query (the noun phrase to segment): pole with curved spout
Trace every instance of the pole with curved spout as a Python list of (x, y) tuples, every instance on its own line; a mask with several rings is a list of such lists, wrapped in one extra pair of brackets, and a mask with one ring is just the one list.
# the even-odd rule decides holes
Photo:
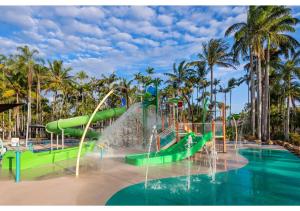
[(98, 105), (94, 111), (89, 119), (89, 120), (85, 128), (82, 136), (81, 139), (80, 143), (77, 157), (76, 170), (76, 177), (80, 176), (79, 175), (80, 156), (81, 154), (83, 143), (84, 140), (87, 132), (92, 121), (95, 115), (102, 105), (106, 100), (115, 90), (116, 89), (112, 89), (102, 100)]

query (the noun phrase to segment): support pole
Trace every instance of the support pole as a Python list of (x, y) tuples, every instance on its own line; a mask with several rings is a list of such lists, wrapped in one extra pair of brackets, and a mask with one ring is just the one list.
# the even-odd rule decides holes
[(50, 133), (50, 141), (51, 153), (53, 150), (53, 133)]
[(162, 120), (161, 118), (162, 122), (162, 131), (164, 131), (165, 127), (164, 118), (164, 114), (162, 112)]
[(156, 141), (157, 147), (157, 151), (160, 151), (160, 136), (158, 134), (157, 137)]
[(21, 163), (20, 159), (21, 153), (18, 149), (15, 153), (16, 153), (16, 174), (15, 179), (16, 183), (20, 182), (20, 161)]
[(177, 121), (176, 122), (176, 143), (180, 142), (179, 141), (179, 125)]
[(225, 153), (227, 151), (226, 146), (226, 115), (225, 108), (225, 104), (223, 104), (222, 107), (222, 121), (223, 119), (222, 124), (223, 128), (222, 126), (223, 132), (223, 152)]
[(61, 133), (62, 137), (62, 149), (64, 149), (64, 130), (62, 128), (62, 135)]
[(58, 149), (59, 135), (57, 133), (56, 138), (56, 149)]
[(216, 121), (212, 120), (212, 128), (213, 140), (212, 138), (213, 142), (213, 143), (214, 148), (216, 143), (214, 142), (216, 142), (215, 133), (215, 122)]

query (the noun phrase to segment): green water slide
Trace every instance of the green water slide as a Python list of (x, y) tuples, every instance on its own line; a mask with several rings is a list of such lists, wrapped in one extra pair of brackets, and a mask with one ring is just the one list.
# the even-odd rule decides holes
[[(197, 136), (193, 133), (189, 133), (182, 138), (179, 142), (164, 150), (162, 150), (158, 152), (151, 152), (149, 156), (149, 161), (148, 158), (148, 153), (138, 154), (127, 155), (125, 158), (125, 162), (133, 165), (140, 166), (144, 165), (148, 163), (151, 165), (152, 164), (161, 164), (179, 161), (189, 157), (190, 156), (192, 156), (204, 146), (206, 142), (210, 141), (212, 138), (212, 132), (207, 132), (209, 133), (206, 133), (202, 136)], [(188, 137), (191, 136), (192, 138), (192, 142), (189, 150), (187, 149), (188, 141)]]
[[(84, 116), (80, 116), (66, 119), (60, 119), (56, 121), (51, 122), (46, 125), (46, 131), (50, 133), (61, 134), (62, 130), (64, 130), (64, 135), (68, 136), (77, 137), (81, 137), (83, 133), (83, 130), (78, 128), (74, 128), (82, 125), (86, 125), (89, 121), (90, 115), (82, 115)], [(107, 119), (114, 117), (120, 116), (121, 115), (126, 111), (126, 107), (123, 107), (119, 108), (115, 108), (97, 112), (92, 121), (93, 122), (101, 121)], [(99, 133), (94, 131), (89, 130), (87, 133), (86, 137), (90, 139), (96, 139), (99, 135)]]

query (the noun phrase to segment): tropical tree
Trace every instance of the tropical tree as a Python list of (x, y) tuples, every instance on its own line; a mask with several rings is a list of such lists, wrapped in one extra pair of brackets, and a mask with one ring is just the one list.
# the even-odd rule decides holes
[(200, 60), (206, 62), (210, 71), (211, 75), (211, 85), (210, 100), (215, 103), (213, 99), (213, 94), (214, 86), (212, 82), (214, 81), (214, 67), (217, 66), (222, 67), (226, 67), (226, 68), (230, 67), (235, 69), (233, 57), (233, 54), (230, 52), (228, 52), (229, 48), (229, 46), (227, 42), (221, 39), (212, 39), (208, 42), (203, 43), (202, 48), (202, 52), (198, 56)]
[(188, 75), (192, 70), (189, 63), (186, 63), (186, 61), (181, 61), (177, 67), (175, 62), (173, 65), (173, 73), (164, 73), (165, 75), (169, 77), (169, 79), (165, 82), (168, 84), (172, 86), (177, 91), (173, 93), (173, 97), (182, 95), (186, 101), (188, 105), (189, 111), (191, 117), (192, 123), (194, 119), (193, 111), (188, 95), (190, 94), (191, 88), (191, 84), (189, 80), (188, 79)]
[(290, 117), (290, 107), (292, 90), (292, 82), (300, 79), (300, 66), (299, 68), (300, 62), (300, 51), (298, 51), (288, 60), (284, 63), (281, 69), (282, 73), (282, 77), (284, 84), (284, 89), (285, 93), (284, 94), (286, 101), (286, 105), (287, 111), (286, 109), (285, 128), (285, 139), (289, 141), (289, 137)]
[[(197, 115), (199, 115), (200, 109), (200, 104), (203, 98), (204, 90), (208, 84), (206, 77), (207, 73), (208, 75), (208, 70), (206, 67), (206, 63), (203, 61), (197, 61), (195, 62), (190, 62), (189, 65), (194, 68), (192, 69), (191, 69), (190, 73), (193, 77), (195, 83), (194, 84), (195, 88), (196, 86), (196, 92), (197, 108)], [(200, 90), (202, 90), (203, 88), (202, 95), (200, 98)]]
[(63, 61), (59, 60), (55, 60), (52, 62), (48, 61), (49, 69), (49, 78), (47, 82), (47, 84), (45, 88), (47, 92), (51, 91), (53, 92), (52, 111), (52, 116), (53, 120), (59, 117), (58, 114), (58, 100), (59, 94), (60, 92), (60, 96), (63, 100), (62, 99), (60, 110), (63, 108), (65, 96), (65, 93), (71, 85), (73, 81), (73, 76), (70, 75), (71, 68), (65, 68), (63, 65)]
[(35, 60), (34, 56), (39, 53), (38, 52), (36, 49), (30, 50), (30, 48), (26, 45), (22, 47), (18, 47), (17, 49), (20, 53), (18, 56), (20, 60), (20, 62), (24, 64), (24, 71), (26, 72), (27, 76), (27, 81), (28, 91), (27, 98), (28, 96), (27, 105), (27, 115), (26, 134), (26, 139), (25, 144), (27, 148), (28, 139), (29, 139), (31, 134), (30, 133), (29, 128), (31, 124), (31, 100), (31, 96), (33, 77), (33, 69), (35, 61)]
[(229, 89), (230, 99), (229, 114), (231, 117), (232, 111), (231, 113), (232, 109), (232, 90), (235, 88), (237, 80), (234, 78), (230, 78), (232, 79), (229, 79), (227, 87), (228, 91)]
[(252, 136), (254, 136), (256, 130), (255, 117), (256, 111), (255, 104), (256, 106), (255, 99), (255, 72), (254, 55), (257, 49), (255, 49), (255, 38), (258, 28), (256, 22), (258, 14), (257, 6), (250, 6), (247, 13), (247, 18), (245, 22), (236, 23), (229, 27), (225, 32), (225, 36), (229, 36), (230, 34), (234, 33), (234, 43), (232, 47), (232, 50), (234, 54), (234, 58), (238, 60), (239, 56), (245, 57), (249, 55), (250, 63), (249, 67), (250, 69), (250, 76), (251, 98), (251, 122)]
[(270, 51), (271, 47), (273, 48), (277, 48), (283, 45), (287, 46), (293, 49), (294, 47), (299, 45), (298, 41), (290, 35), (285, 33), (295, 32), (294, 26), (300, 21), (296, 18), (292, 17), (291, 13), (291, 9), (284, 6), (262, 6), (258, 8), (262, 10), (263, 16), (261, 23), (262, 34), (263, 34), (266, 41), (266, 67), (264, 73), (264, 88), (262, 112), (262, 120), (263, 126), (262, 137), (263, 141), (267, 141), (269, 138), (267, 129), (269, 109), (269, 86), (270, 64)]

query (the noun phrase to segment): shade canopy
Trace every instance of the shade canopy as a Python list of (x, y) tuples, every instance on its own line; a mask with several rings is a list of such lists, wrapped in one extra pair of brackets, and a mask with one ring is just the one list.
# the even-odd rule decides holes
[(20, 103), (16, 104), (0, 104), (0, 113), (13, 108), (24, 104), (25, 103)]

